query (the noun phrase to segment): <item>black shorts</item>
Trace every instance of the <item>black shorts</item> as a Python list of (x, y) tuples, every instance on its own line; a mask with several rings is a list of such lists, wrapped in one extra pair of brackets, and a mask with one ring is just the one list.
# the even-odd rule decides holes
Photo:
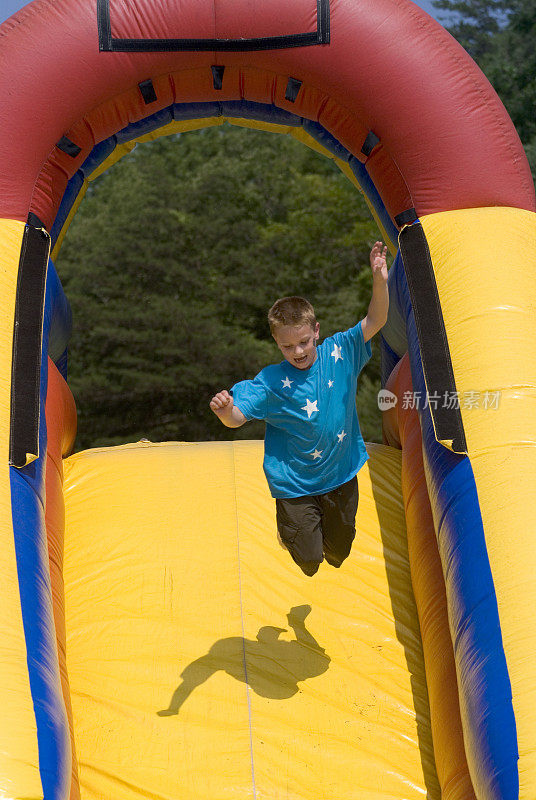
[(280, 499), (276, 499), (276, 515), (278, 532), (282, 542), (294, 560), (306, 575), (311, 576), (315, 574), (324, 558), (331, 566), (339, 567), (349, 554), (355, 534), (355, 521), (358, 503), (358, 489), (357, 476), (332, 491), (324, 494)]

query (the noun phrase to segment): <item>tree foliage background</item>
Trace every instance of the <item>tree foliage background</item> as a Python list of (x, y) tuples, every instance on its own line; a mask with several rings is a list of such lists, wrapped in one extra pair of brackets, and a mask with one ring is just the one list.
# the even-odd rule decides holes
[[(368, 252), (378, 233), (362, 197), (331, 161), (287, 137), (225, 125), (165, 138), (138, 147), (93, 184), (66, 237), (56, 266), (73, 309), (74, 329), (70, 348), (69, 379), (79, 410), (78, 448), (147, 439), (154, 440), (196, 440), (263, 437), (263, 423), (251, 423), (237, 430), (225, 429), (207, 407), (212, 394), (256, 373), (268, 363), (281, 360), (266, 321), (267, 310), (278, 296), (301, 293), (314, 303), (323, 337), (352, 325), (365, 314), (371, 290)], [(361, 379), (362, 425), (366, 436), (378, 440), (381, 435), (376, 395), (379, 384), (378, 352)]]
[(440, 11), (446, 12), (444, 24), (474, 59), (491, 82), (504, 104), (521, 138), (531, 166), (533, 176), (536, 180), (536, 0), (434, 0), (433, 5)]
[[(213, 392), (256, 374), (264, 365), (281, 359), (266, 324), (266, 310), (279, 295), (302, 294), (314, 303), (324, 336), (352, 325), (365, 314), (371, 292), (368, 252), (378, 235), (362, 197), (331, 162), (288, 137), (225, 126), (164, 138), (138, 148), (92, 184), (63, 244), (57, 267), (73, 309), (74, 329), (70, 350), (69, 379), (79, 411), (78, 448), (148, 439), (154, 440), (196, 440), (263, 437), (263, 423), (251, 423), (237, 430), (224, 429), (207, 407)], [(532, 0), (435, 0), (434, 6), (446, 12), (444, 24), (474, 58), (497, 90), (516, 126), (536, 176), (536, 3)], [(376, 400), (380, 374), (378, 346), (373, 346), (373, 358), (360, 378), (357, 406), (365, 439), (381, 442), (381, 423)]]

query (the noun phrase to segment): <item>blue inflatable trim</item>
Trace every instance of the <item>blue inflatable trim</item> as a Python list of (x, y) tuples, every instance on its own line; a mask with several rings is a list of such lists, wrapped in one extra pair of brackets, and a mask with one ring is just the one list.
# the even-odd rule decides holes
[(63, 698), (58, 662), (55, 625), (53, 616), (44, 503), (47, 442), (45, 407), (48, 378), (47, 350), (50, 326), (54, 318), (58, 319), (66, 313), (57, 277), (53, 268), (47, 275), (40, 386), (39, 458), (23, 469), (10, 467), (10, 481), (12, 504), (12, 514), (23, 624), (26, 644), (29, 679), (35, 714), (39, 755), (39, 766), (44, 796), (48, 800), (64, 800), (68, 797), (71, 774), (71, 748), (69, 726)]
[(363, 192), (371, 205), (391, 242), (396, 243), (398, 235), (398, 230), (388, 213), (379, 194), (364, 165), (324, 128), (319, 123), (308, 120), (272, 105), (241, 100), (235, 101), (175, 104), (126, 127), (111, 137), (96, 145), (75, 175), (69, 181), (51, 231), (53, 248), (85, 181), (109, 156), (118, 144), (126, 143), (156, 130), (174, 121), (223, 116), (255, 120), (275, 124), (304, 128), (311, 136), (336, 157), (347, 162)]
[(62, 375), (66, 380), (67, 356), (67, 349), (72, 330), (72, 311), (58, 276), (53, 262), (49, 259), (47, 277), (47, 289), (49, 301), (45, 303), (44, 318), (44, 330), (48, 330), (48, 355), (54, 362)]
[(388, 344), (380, 333), (381, 371), (381, 384), (384, 388), (388, 379), (396, 365), (400, 361), (400, 357), (398, 355)]

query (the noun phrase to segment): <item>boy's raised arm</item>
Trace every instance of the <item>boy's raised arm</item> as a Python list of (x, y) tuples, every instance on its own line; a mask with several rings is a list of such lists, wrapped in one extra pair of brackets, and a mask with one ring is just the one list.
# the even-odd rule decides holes
[(387, 284), (388, 272), (386, 259), (387, 247), (381, 242), (377, 240), (372, 249), (370, 255), (370, 263), (372, 271), (373, 283), (372, 297), (368, 308), (366, 317), (362, 320), (362, 330), (365, 343), (372, 338), (386, 323), (389, 305), (388, 282)]
[(238, 407), (234, 407), (233, 399), (227, 390), (222, 390), (213, 397), (209, 404), (211, 409), (225, 426), (232, 428), (237, 428), (244, 424), (247, 420)]

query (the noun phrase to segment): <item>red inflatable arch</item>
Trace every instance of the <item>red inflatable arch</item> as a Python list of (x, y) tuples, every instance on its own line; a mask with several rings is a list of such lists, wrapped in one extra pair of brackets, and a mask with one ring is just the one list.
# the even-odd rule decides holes
[[(163, 4), (150, 0), (132, 0), (128, 4), (115, 0), (35, 0), (1, 27), (0, 155), (0, 217), (26, 221), (31, 212), (50, 230), (67, 184), (95, 145), (132, 123), (175, 103), (243, 101), (274, 105), (321, 125), (365, 165), (391, 217), (401, 223), (432, 212), (471, 207), (506, 206), (535, 210), (534, 188), (522, 146), (506, 111), (476, 65), (440, 25), (407, 0), (342, 1), (314, 0), (244, 0)], [(140, 87), (150, 85), (155, 94), (144, 99)]]

